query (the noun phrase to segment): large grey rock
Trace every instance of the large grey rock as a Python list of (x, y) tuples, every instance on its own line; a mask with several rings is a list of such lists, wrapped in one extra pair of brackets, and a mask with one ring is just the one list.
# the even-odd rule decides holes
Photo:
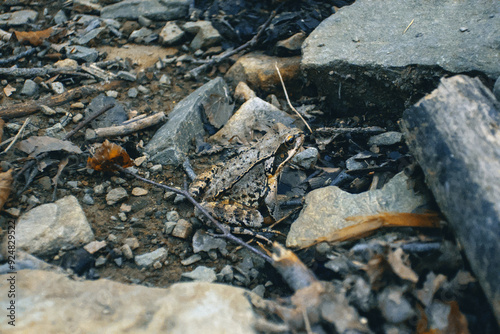
[(219, 77), (212, 80), (196, 90), (180, 102), (169, 115), (169, 119), (155, 134), (145, 148), (145, 151), (151, 156), (151, 160), (157, 163), (175, 165), (181, 164), (184, 160), (185, 154), (189, 151), (192, 146), (193, 139), (200, 134), (204, 134), (203, 119), (206, 118), (214, 127), (218, 128), (227, 122), (232, 113), (233, 107), (230, 103), (230, 99), (228, 93), (229, 89), (223, 79)]
[(187, 0), (125, 0), (102, 8), (101, 13), (101, 18), (110, 18), (115, 19), (120, 18), (132, 20), (136, 20), (140, 15), (152, 20), (161, 20), (165, 21), (186, 18), (188, 13), (189, 1)]
[(224, 145), (228, 144), (231, 139), (235, 137), (244, 142), (250, 142), (254, 137), (254, 131), (267, 132), (277, 123), (281, 123), (288, 127), (292, 125), (294, 119), (286, 113), (257, 97), (251, 99), (243, 104), (234, 114), (229, 120), (223, 128), (210, 138), (211, 141)]
[(16, 225), (16, 245), (18, 250), (23, 250), (34, 255), (45, 255), (80, 246), (94, 240), (94, 235), (83, 211), (77, 200), (74, 196), (70, 195), (63, 198), (53, 203), (45, 204), (38, 206), (22, 215), (19, 219)]
[(321, 23), (304, 42), (303, 49), (302, 67), (307, 77), (316, 84), (321, 94), (326, 95), (334, 109), (341, 111), (355, 108), (363, 112), (377, 107), (387, 111), (401, 111), (438, 85), (440, 77), (452, 73), (479, 72), (495, 80), (500, 74), (498, 60), (500, 56), (500, 1), (480, 0), (462, 2), (453, 0), (429, 1), (410, 0), (406, 1), (392, 0), (386, 1), (358, 0), (352, 5), (344, 8)]
[(351, 216), (372, 215), (384, 212), (411, 212), (429, 202), (429, 197), (423, 193), (415, 193), (412, 189), (408, 189), (408, 179), (403, 173), (399, 173), (381, 189), (369, 191), (359, 194), (351, 194), (333, 186), (318, 189), (311, 192), (306, 196), (304, 206), (298, 218), (292, 225), (286, 241), (287, 247), (306, 247), (312, 244), (319, 238), (326, 238), (342, 228), (356, 224), (354, 221), (348, 221), (344, 219)]
[[(173, 334), (190, 333), (199, 333), (212, 334), (229, 332), (237, 334), (255, 333), (254, 326), (256, 319), (246, 295), (248, 291), (227, 285), (191, 282), (174, 284), (167, 289), (144, 287), (118, 283), (103, 279), (95, 281), (75, 281), (63, 275), (39, 270), (24, 270), (17, 273), (16, 288), (16, 318), (15, 327), (8, 324), (6, 320), (0, 322), (0, 332), (13, 333), (138, 333), (169, 333)], [(8, 275), (0, 275), (0, 290), (6, 292), (9, 286)]]

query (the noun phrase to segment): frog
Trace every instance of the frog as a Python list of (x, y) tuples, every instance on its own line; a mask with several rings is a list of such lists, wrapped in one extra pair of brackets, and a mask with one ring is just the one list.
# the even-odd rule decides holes
[(283, 169), (301, 148), (305, 137), (302, 131), (297, 128), (290, 128), (280, 123), (276, 123), (262, 138), (253, 144), (242, 149), (233, 157), (224, 163), (215, 166), (197, 177), (192, 183), (189, 190), (195, 198), (201, 199), (201, 205), (225, 223), (229, 225), (257, 229), (263, 226), (264, 219), (259, 209), (265, 207), (270, 216), (276, 220), (280, 218), (281, 212), (277, 197), (279, 178)]

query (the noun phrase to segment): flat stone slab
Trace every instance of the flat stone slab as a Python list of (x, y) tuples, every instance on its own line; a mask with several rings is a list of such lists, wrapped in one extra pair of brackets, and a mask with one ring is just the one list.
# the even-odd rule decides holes
[(402, 1), (396, 0), (381, 1), (358, 0), (353, 5), (344, 7), (320, 24), (303, 43), (302, 67), (309, 80), (315, 82), (321, 94), (326, 95), (335, 110), (342, 111), (353, 109), (365, 110), (376, 108), (386, 111), (401, 112), (438, 85), (440, 77), (450, 74), (471, 72), (495, 79), (500, 75), (500, 2), (487, 0), (464, 2), (451, 0), (422, 2), (417, 0)]
[(176, 165), (181, 164), (184, 160), (185, 154), (193, 147), (193, 140), (197, 135), (204, 134), (203, 120), (207, 119), (214, 127), (219, 128), (231, 117), (234, 106), (230, 103), (229, 90), (223, 78), (219, 77), (210, 81), (196, 90), (177, 104), (173, 111), (168, 116), (168, 120), (155, 134), (145, 148), (146, 153), (150, 154), (152, 162), (170, 165)]
[(101, 17), (115, 19), (120, 18), (132, 20), (136, 20), (140, 15), (152, 20), (161, 20), (166, 21), (185, 18), (188, 13), (189, 1), (185, 0), (126, 0), (102, 8), (101, 13)]
[[(95, 281), (75, 281), (64, 275), (38, 270), (22, 270), (16, 274), (16, 318), (15, 327), (9, 325), (6, 319), (0, 322), (0, 333), (66, 333), (71, 332), (94, 333), (166, 333), (174, 334), (189, 333), (203, 333), (210, 334), (231, 332), (236, 334), (255, 333), (254, 324), (256, 317), (246, 296), (250, 292), (243, 289), (220, 284), (198, 283), (181, 283), (175, 284), (166, 289), (124, 284), (102, 279)], [(0, 275), (0, 290), (6, 293), (9, 288), (8, 275)]]
[(411, 212), (417, 208), (428, 203), (430, 198), (424, 193), (415, 193), (412, 189), (408, 189), (408, 179), (403, 173), (399, 173), (381, 189), (369, 191), (359, 194), (350, 194), (335, 186), (331, 186), (314, 190), (306, 196), (304, 206), (298, 218), (292, 225), (286, 241), (286, 247), (306, 247), (314, 244), (317, 239), (326, 238), (342, 228), (356, 224), (356, 221), (348, 221), (344, 219), (351, 216), (372, 215), (384, 212)]
[(83, 211), (77, 200), (74, 196), (70, 195), (63, 198), (53, 203), (40, 205), (25, 213), (20, 217), (16, 225), (16, 245), (18, 250), (22, 250), (35, 255), (45, 255), (56, 253), (60, 250), (65, 250), (80, 246), (94, 240), (94, 235)]

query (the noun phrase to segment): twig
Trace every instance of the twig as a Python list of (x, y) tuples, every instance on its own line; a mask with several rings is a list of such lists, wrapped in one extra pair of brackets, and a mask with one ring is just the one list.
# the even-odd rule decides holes
[(278, 10), (279, 10), (283, 4), (274, 10), (264, 24), (261, 25), (256, 35), (253, 36), (252, 39), (235, 49), (226, 51), (219, 56), (211, 58), (208, 62), (204, 64), (189, 71), (185, 76), (186, 78), (191, 79), (191, 78), (196, 79), (201, 73), (209, 68), (238, 53), (248, 48), (251, 48), (255, 46), (264, 31), (270, 24), (272, 20), (276, 15)]
[(135, 132), (157, 124), (165, 120), (167, 118), (163, 112), (159, 112), (145, 117), (135, 118), (128, 121), (122, 125), (95, 129), (96, 137), (105, 137), (120, 136)]
[(182, 190), (162, 184), (156, 182), (140, 176), (120, 166), (115, 164), (115, 167), (120, 171), (127, 174), (132, 176), (142, 181), (164, 189), (168, 191), (174, 192), (178, 194), (183, 196), (190, 202), (208, 218), (212, 224), (218, 228), (222, 233), (216, 236), (230, 240), (237, 244), (242, 246), (259, 256), (274, 266), (274, 261), (273, 259), (256, 248), (246, 243), (242, 240), (236, 237), (230, 233), (229, 228), (224, 225), (214, 218), (212, 216), (206, 209), (197, 202), (187, 190)]
[(114, 81), (107, 84), (98, 84), (80, 87), (69, 90), (64, 93), (34, 101), (22, 103), (0, 108), (0, 117), (6, 119), (21, 117), (35, 113), (40, 110), (42, 105), (53, 107), (61, 105), (73, 100), (97, 93), (121, 87), (127, 83), (123, 81)]
[(414, 19), (412, 19), (412, 20), (406, 28), (403, 33), (404, 35), (410, 27), (414, 22)]
[[(81, 122), (71, 131), (64, 136), (63, 140), (67, 140), (73, 136), (76, 132), (96, 118), (114, 106), (114, 104), (110, 104), (105, 106)], [(14, 179), (17, 180), (20, 175), (21, 175), (35, 164), (37, 160), (29, 160), (23, 167), (20, 171), (16, 174)], [(48, 155), (48, 151), (39, 155), (36, 159), (42, 159)], [(22, 193), (26, 189), (30, 182), (28, 181), (21, 191), (18, 193)]]
[(3, 154), (7, 152), (14, 144), (20, 136), (24, 130), (27, 125), (29, 124), (30, 120), (31, 119), (27, 118), (21, 127), (16, 135), (12, 140), (10, 144), (8, 146), (2, 153)]
[(275, 65), (275, 67), (282, 85), (286, 99), (290, 108), (297, 114), (306, 126), (312, 135), (313, 132), (310, 126), (309, 125), (299, 112), (294, 108), (289, 99), (289, 98), (285, 85), (278, 66), (276, 62)]
[(0, 66), (9, 65), (7, 64), (13, 63), (17, 61), (22, 58), (29, 56), (33, 54), (37, 51), (37, 48), (32, 48), (30, 49), (13, 56), (7, 58), (1, 59), (0, 60)]
[(68, 133), (67, 133), (63, 139), (63, 140), (67, 140), (83, 127), (101, 115), (115, 106), (114, 104), (110, 104), (105, 106), (81, 122), (72, 130)]

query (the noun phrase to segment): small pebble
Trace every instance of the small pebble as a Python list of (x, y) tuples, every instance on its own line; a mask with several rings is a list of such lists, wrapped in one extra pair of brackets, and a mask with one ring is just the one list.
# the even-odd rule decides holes
[(106, 92), (106, 94), (108, 97), (117, 98), (118, 96), (118, 92), (113, 90), (110, 90)]
[(187, 266), (195, 263), (201, 260), (202, 259), (201, 255), (197, 254), (195, 254), (181, 261), (181, 264), (185, 266)]
[(87, 205), (91, 205), (95, 204), (95, 202), (93, 198), (90, 194), (86, 193), (82, 199), (82, 202)]
[(80, 122), (83, 118), (83, 115), (81, 113), (77, 113), (74, 117), (73, 115), (72, 121), (75, 123), (76, 123)]
[(138, 96), (138, 90), (134, 87), (130, 89), (129, 88), (127, 95), (130, 98), (134, 98)]
[(126, 238), (123, 243), (129, 245), (129, 247), (133, 250), (134, 250), (140, 247), (140, 244), (137, 238), (136, 237), (132, 237), (130, 238)]
[(122, 212), (119, 212), (118, 215), (119, 219), (123, 222), (125, 222), (127, 219), (126, 213)]
[(191, 234), (193, 229), (192, 224), (184, 219), (179, 219), (179, 220), (176, 224), (172, 232), (172, 235), (183, 239), (187, 239)]
[(92, 241), (83, 247), (85, 250), (91, 254), (93, 254), (97, 252), (103, 248), (106, 247), (107, 243), (104, 241)]
[(124, 203), (122, 203), (120, 207), (120, 211), (125, 212), (123, 213), (128, 213), (132, 211), (132, 206)]
[(128, 244), (124, 244), (123, 246), (122, 244), (121, 250), (122, 252), (124, 257), (129, 260), (133, 258), (133, 253), (131, 248)]
[(85, 107), (85, 105), (81, 102), (77, 102), (72, 104), (69, 106), (73, 109), (84, 109)]
[(217, 278), (214, 269), (203, 266), (199, 266), (194, 270), (192, 272), (184, 273), (180, 276), (183, 277), (188, 278), (195, 281), (210, 282), (208, 283), (214, 282)]
[(136, 187), (132, 189), (132, 195), (137, 196), (143, 196), (148, 194), (148, 190), (138, 187)]
[(150, 170), (152, 173), (161, 172), (162, 170), (162, 165), (160, 164), (155, 164), (157, 165), (153, 165), (150, 169)]
[(177, 222), (180, 218), (180, 217), (177, 211), (173, 210), (168, 212), (167, 211), (166, 218), (168, 221)]
[(109, 234), (107, 238), (108, 240), (108, 241), (112, 242), (116, 242), (118, 239), (118, 237), (117, 236), (113, 234)]
[(168, 235), (170, 235), (174, 229), (177, 223), (178, 222), (166, 221), (164, 225), (164, 233)]
[(153, 267), (155, 270), (156, 268), (156, 270), (161, 268), (162, 266), (162, 265), (160, 261), (155, 261), (157, 262), (154, 262)]
[(107, 261), (106, 257), (105, 257), (101, 255), (101, 256), (98, 257), (95, 262), (95, 266), (98, 267), (104, 265)]

